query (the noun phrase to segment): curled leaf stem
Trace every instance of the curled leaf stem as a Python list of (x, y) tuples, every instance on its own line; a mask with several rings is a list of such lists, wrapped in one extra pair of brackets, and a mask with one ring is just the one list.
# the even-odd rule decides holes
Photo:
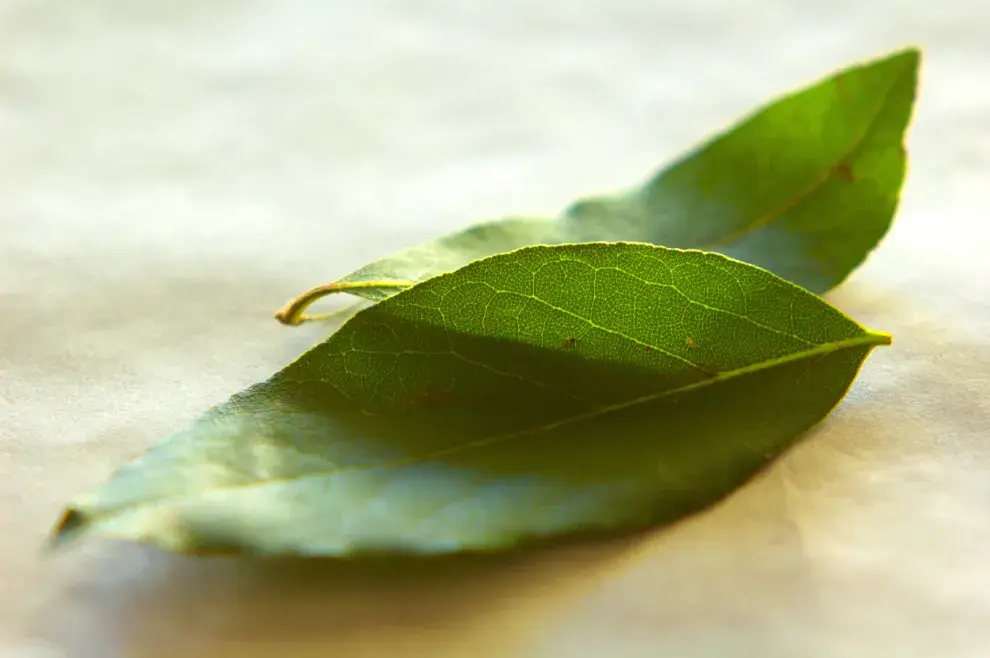
[(346, 293), (354, 290), (382, 288), (391, 289), (403, 289), (412, 286), (416, 282), (392, 280), (378, 280), (352, 282), (342, 281), (326, 283), (310, 289), (294, 298), (287, 303), (274, 314), (275, 318), (284, 325), (297, 326), (305, 322), (320, 320), (335, 316), (354, 307), (349, 307), (332, 313), (317, 315), (304, 315), (305, 310), (319, 299), (333, 294)]

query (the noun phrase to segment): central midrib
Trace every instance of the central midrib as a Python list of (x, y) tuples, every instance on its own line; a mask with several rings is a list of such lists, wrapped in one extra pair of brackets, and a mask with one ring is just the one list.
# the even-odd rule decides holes
[(897, 75), (891, 82), (885, 93), (881, 96), (873, 113), (860, 135), (852, 140), (851, 144), (836, 161), (826, 168), (806, 186), (774, 208), (763, 214), (756, 217), (744, 226), (721, 237), (707, 244), (695, 248), (708, 251), (717, 251), (737, 242), (744, 237), (769, 224), (803, 202), (830, 180), (835, 167), (851, 159), (869, 138), (874, 131), (878, 118), (882, 112), (893, 90), (900, 81), (901, 76)]
[[(687, 385), (644, 396), (612, 405), (606, 405), (585, 413), (548, 423), (535, 427), (476, 440), (423, 455), (371, 465), (308, 473), (297, 477), (278, 478), (216, 487), (206, 490), (212, 492), (224, 492), (266, 486), (276, 486), (288, 483), (333, 476), (345, 473), (402, 467), (424, 462), (441, 457), (563, 427), (669, 397), (705, 388), (718, 383), (814, 357), (859, 347), (888, 345), (892, 342), (890, 335), (866, 330), (864, 334), (843, 340), (826, 343), (779, 358), (752, 364)], [(119, 506), (105, 512), (99, 512), (93, 523), (101, 517), (117, 516), (136, 507), (158, 507), (195, 496), (196, 491), (150, 500), (143, 500)], [(69, 511), (83, 511), (70, 506)]]

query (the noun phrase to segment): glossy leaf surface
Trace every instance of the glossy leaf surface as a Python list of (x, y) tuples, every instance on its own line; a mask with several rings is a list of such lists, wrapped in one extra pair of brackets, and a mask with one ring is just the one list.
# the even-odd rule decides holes
[(343, 555), (381, 551), (428, 553), (504, 548), (563, 533), (612, 531), (674, 520), (726, 496), (838, 404), (872, 347), (889, 343), (889, 336), (866, 330), (816, 296), (761, 269), (717, 254), (623, 243), (531, 247), (485, 259), (418, 284), (358, 313), (333, 335), (268, 380), (232, 397), (118, 472), (105, 486), (71, 505), (57, 531), (61, 541), (89, 532), (193, 552), (229, 550), (268, 554)]

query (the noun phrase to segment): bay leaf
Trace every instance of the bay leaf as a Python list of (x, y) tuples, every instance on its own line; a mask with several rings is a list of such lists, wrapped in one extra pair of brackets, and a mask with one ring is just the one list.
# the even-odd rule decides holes
[(375, 261), (290, 303), (275, 316), (289, 324), (297, 324), (306, 305), (323, 295), (344, 291), (376, 302), (422, 279), (459, 268), (473, 260), (529, 245), (603, 241), (637, 241), (678, 248), (717, 251), (760, 266), (814, 292), (823, 293), (838, 285), (863, 261), (885, 235), (896, 211), (906, 169), (904, 138), (913, 107), (920, 56), (918, 49), (907, 49), (876, 60), (848, 68), (808, 88), (776, 100), (684, 156), (629, 193), (579, 200), (558, 219), (511, 218), (487, 222)]
[(760, 268), (717, 254), (627, 242), (529, 247), (480, 260), (418, 284), (357, 313), (334, 334), (269, 379), (230, 398), (120, 470), (99, 489), (72, 502), (55, 531), (56, 546), (88, 532), (182, 551), (345, 556), (392, 551), (423, 554), (502, 549), (563, 534), (608, 532), (672, 521), (722, 499), (827, 415), (842, 398), (873, 347), (890, 343), (889, 335), (867, 330), (815, 295)]

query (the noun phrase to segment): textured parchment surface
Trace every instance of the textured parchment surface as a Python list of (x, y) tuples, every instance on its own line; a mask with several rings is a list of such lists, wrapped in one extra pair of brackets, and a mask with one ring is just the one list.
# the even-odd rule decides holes
[[(970, 0), (833, 2), (494, 1), (236, 2), (225, 0), (8, 0), (0, 5), (0, 533), (0, 655), (24, 657), (394, 656), (544, 658), (695, 656), (811, 657), (990, 656), (990, 228), (990, 4)], [(211, 405), (279, 368), (320, 337), (320, 327), (286, 329), (270, 313), (296, 292), (397, 249), (478, 220), (516, 212), (553, 213), (580, 195), (622, 188), (759, 103), (846, 64), (909, 44), (925, 48), (920, 97), (910, 140), (912, 162), (899, 218), (877, 254), (829, 299), (865, 324), (894, 333), (896, 344), (871, 358), (852, 394), (834, 417), (766, 474), (715, 509), (667, 531), (501, 559), (471, 559), (372, 571), (329, 563), (188, 558), (97, 540), (52, 560), (37, 552), (63, 503)]]

